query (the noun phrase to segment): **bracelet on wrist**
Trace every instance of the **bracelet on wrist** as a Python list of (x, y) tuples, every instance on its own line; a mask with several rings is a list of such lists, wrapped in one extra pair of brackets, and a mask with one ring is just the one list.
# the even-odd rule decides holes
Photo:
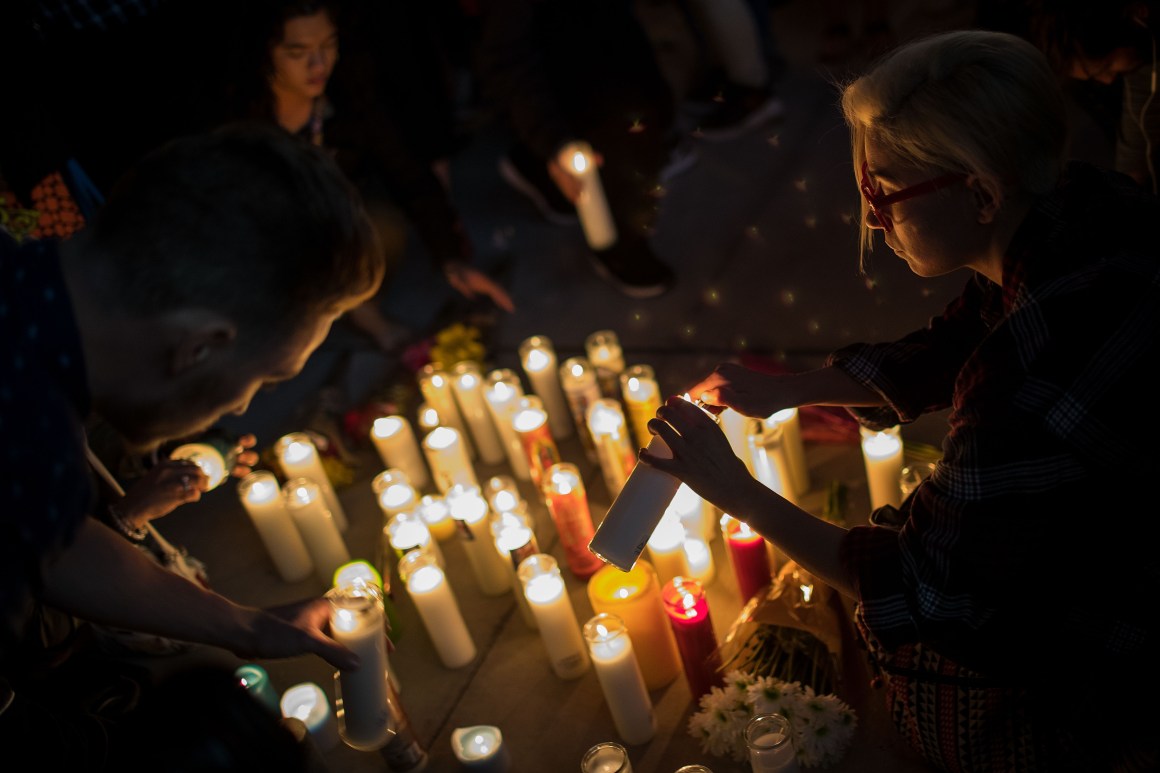
[(147, 531), (144, 527), (136, 528), (131, 527), (119, 508), (112, 504), (110, 504), (107, 509), (110, 520), (116, 529), (125, 537), (135, 542), (140, 542), (144, 541), (147, 535)]

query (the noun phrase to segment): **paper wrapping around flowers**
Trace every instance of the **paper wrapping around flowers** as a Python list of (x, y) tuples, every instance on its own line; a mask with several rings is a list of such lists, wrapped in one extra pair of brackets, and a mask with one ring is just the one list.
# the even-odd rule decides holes
[[(788, 681), (799, 680), (821, 692), (831, 691), (841, 676), (837, 665), (840, 661), (842, 632), (840, 619), (833, 603), (834, 590), (791, 561), (787, 561), (764, 594), (757, 594), (743, 607), (721, 645), (722, 662), (729, 668), (746, 668), (762, 675), (771, 675)], [(799, 645), (808, 633), (807, 643), (815, 649), (810, 657), (828, 655), (822, 679), (810, 679), (796, 673), (767, 672), (738, 664), (728, 665), (762, 634), (776, 634), (779, 628), (783, 632), (803, 632), (794, 638)], [(794, 580), (795, 572), (814, 586), (811, 603), (804, 603), (799, 581)]]

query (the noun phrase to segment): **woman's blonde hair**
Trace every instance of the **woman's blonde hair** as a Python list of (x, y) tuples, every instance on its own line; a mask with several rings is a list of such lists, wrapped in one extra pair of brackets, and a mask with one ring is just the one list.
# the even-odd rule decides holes
[[(850, 132), (855, 174), (860, 176), (868, 135), (895, 157), (907, 163), (932, 169), (932, 176), (944, 171), (972, 174), (1001, 203), (1009, 193), (1044, 194), (1054, 186), (1061, 173), (1067, 140), (1066, 106), (1060, 84), (1044, 56), (1032, 43), (1007, 33), (977, 30), (965, 30), (936, 34), (905, 44), (884, 56), (871, 70), (843, 88), (841, 106)], [(872, 231), (866, 224), (868, 204), (861, 200), (861, 255), (863, 263), (872, 246)]]

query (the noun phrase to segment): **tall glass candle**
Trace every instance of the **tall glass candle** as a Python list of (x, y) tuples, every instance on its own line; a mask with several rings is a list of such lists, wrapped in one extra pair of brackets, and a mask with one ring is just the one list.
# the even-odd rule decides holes
[(453, 669), (467, 665), (476, 657), (477, 650), (445, 574), (432, 554), (421, 551), (413, 551), (404, 555), (399, 561), (398, 570), (401, 577), (441, 661), (445, 667)]
[(602, 397), (595, 371), (584, 357), (570, 357), (560, 366), (559, 373), (560, 379), (581, 443), (586, 455), (591, 461), (596, 462), (597, 458), (591, 432), (587, 430), (587, 413), (590, 406)]
[(779, 714), (761, 714), (750, 719), (744, 733), (751, 768), (754, 773), (798, 773), (799, 769), (794, 748), (788, 718)]
[(735, 454), (745, 463), (752, 475), (754, 471), (751, 448), (749, 443), (750, 429), (753, 420), (737, 411), (726, 406), (718, 415), (720, 424)]
[(513, 419), (513, 427), (523, 450), (530, 472), (531, 480), (537, 487), (541, 486), (546, 469), (561, 461), (560, 453), (548, 423), (548, 415), (538, 397), (533, 394), (520, 398), (520, 405)]
[(530, 472), (523, 448), (515, 432), (512, 421), (519, 406), (519, 398), (524, 397), (524, 391), (517, 373), (511, 369), (497, 369), (489, 372), (485, 378), (484, 395), (498, 433), (503, 443), (508, 460), (514, 474), (521, 480), (531, 480)]
[(548, 554), (536, 554), (523, 559), (518, 569), (518, 576), (522, 583), (524, 594), (534, 615), (553, 670), (562, 679), (576, 679), (589, 669), (590, 662), (577, 619), (556, 561)]
[(583, 628), (583, 634), (588, 644), (591, 659), (619, 736), (627, 743), (634, 745), (648, 742), (655, 735), (656, 719), (653, 705), (638, 662), (628, 630), (621, 618), (612, 613), (598, 613), (587, 621)]
[(588, 246), (597, 251), (610, 248), (618, 241), (617, 229), (604, 191), (594, 153), (590, 145), (579, 140), (568, 144), (558, 152), (559, 165), (568, 171), (580, 182), (580, 190), (575, 201), (576, 209)]
[(763, 590), (771, 581), (772, 574), (769, 555), (764, 538), (743, 522), (725, 513), (721, 519), (722, 532), (730, 562), (733, 567), (743, 605), (755, 594)]
[(470, 432), (481, 462), (493, 465), (502, 463), (505, 459), (506, 453), (484, 396), (483, 377), (479, 363), (472, 361), (461, 361), (453, 367), (451, 377), (452, 390), (465, 422)]
[(791, 482), (790, 486), (795, 496), (803, 496), (810, 490), (809, 468), (805, 455), (798, 407), (794, 407), (775, 412), (766, 421), (771, 421), (781, 426), (783, 431), (783, 442), (785, 447)]
[(308, 478), (299, 477), (288, 481), (282, 486), (282, 494), (287, 508), (310, 554), (316, 575), (322, 584), (329, 585), (336, 569), (352, 560), (349, 551), (338, 528), (321, 495), (320, 488), (316, 482)]
[(587, 594), (594, 612), (606, 612), (617, 615), (624, 621), (636, 649), (648, 655), (640, 664), (643, 677), (648, 688), (652, 691), (668, 684), (679, 674), (681, 666), (675, 640), (664, 611), (658, 581), (653, 567), (646, 561), (637, 561), (630, 571), (624, 572), (612, 566), (604, 566), (588, 580)]
[(641, 364), (637, 364), (628, 367), (620, 376), (622, 395), (630, 425), (638, 447), (646, 446), (652, 437), (647, 428), (647, 422), (655, 416), (662, 403), (660, 391), (652, 366)]
[(717, 534), (717, 520), (713, 512), (714, 508), (686, 484), (682, 483), (670, 503), (668, 510), (677, 515), (683, 524), (687, 533), (701, 537), (707, 543), (711, 542)]
[(303, 722), (319, 750), (325, 754), (336, 746), (339, 740), (337, 724), (330, 706), (330, 699), (318, 684), (311, 682), (304, 682), (293, 685), (285, 690), (280, 699), (279, 705), (282, 716), (296, 718)]
[(522, 582), (518, 578), (518, 567), (523, 560), (540, 552), (539, 546), (534, 534), (530, 519), (525, 512), (510, 510), (493, 512), (490, 521), (490, 527), (497, 551), (509, 572), (512, 590), (525, 621), (532, 628), (537, 627), (537, 622), (524, 594)]
[(391, 516), (384, 527), (383, 534), (386, 544), (396, 561), (401, 561), (408, 553), (417, 551), (427, 553), (442, 567), (444, 563), (442, 552), (423, 520), (416, 511), (403, 511)]
[(552, 342), (547, 336), (537, 335), (525, 339), (519, 346), (519, 355), (523, 369), (532, 387), (532, 392), (540, 398), (542, 406), (547, 414), (552, 436), (561, 440), (571, 437), (575, 429), (559, 377), (557, 356)]
[(440, 542), (444, 542), (454, 537), (456, 533), (456, 527), (455, 522), (450, 513), (450, 509), (442, 495), (427, 494), (421, 497), (418, 505), (415, 510), (426, 524), (433, 537)]
[(715, 563), (711, 549), (707, 543), (697, 535), (687, 533), (683, 545), (686, 569), (684, 575), (699, 582), (705, 587), (711, 585), (716, 575)]
[(636, 463), (636, 454), (631, 438), (631, 434), (619, 400), (604, 398), (592, 404), (587, 415), (587, 427), (592, 437), (601, 471), (609, 495), (614, 498), (619, 494)]
[(602, 566), (602, 561), (587, 548), (595, 532), (584, 484), (576, 464), (565, 462), (552, 465), (547, 471), (543, 485), (545, 500), (571, 572), (579, 578), (586, 578)]
[(309, 551), (298, 529), (288, 511), (276, 476), (271, 472), (263, 470), (254, 470), (238, 483), (239, 497), (282, 580), (286, 582), (298, 582), (309, 576), (313, 570), (313, 562)]
[(346, 532), (348, 522), (344, 510), (322, 463), (320, 455), (313, 441), (307, 433), (295, 432), (283, 436), (276, 442), (275, 447), (280, 466), (286, 479), (305, 477), (314, 480), (319, 486), (323, 497), (340, 531)]
[(461, 437), (465, 454), (469, 460), (476, 458), (477, 452), (468, 434), (467, 426), (455, 397), (450, 376), (439, 364), (429, 363), (420, 369), (417, 375), (420, 391), (426, 403), (438, 413), (440, 426), (454, 428)]
[(692, 699), (695, 703), (713, 687), (722, 687), (724, 683), (719, 645), (711, 617), (708, 602), (701, 584), (695, 580), (685, 577), (676, 577), (662, 587), (662, 597), (672, 630), (674, 634)]
[(474, 486), (478, 487), (479, 483), (460, 432), (450, 426), (439, 426), (432, 430), (424, 439), (422, 443), (437, 488), (444, 494), (455, 485)]
[(392, 468), (379, 472), (372, 480), (372, 489), (385, 520), (399, 513), (412, 511), (418, 507), (420, 497), (418, 492), (411, 482), (410, 477), (399, 468)]
[(494, 541), (490, 533), (489, 510), (487, 503), (477, 487), (465, 487), (457, 484), (446, 495), (446, 499), (458, 527), (458, 533), (481, 591), (487, 596), (497, 596), (509, 592), (511, 588), (508, 572), (494, 546)]
[(380, 749), (391, 738), (389, 696), (387, 638), (385, 631), (381, 588), (365, 583), (357, 583), (333, 588), (326, 594), (331, 606), (330, 623), (331, 634), (334, 639), (354, 652), (359, 657), (359, 667), (339, 671), (338, 682), (341, 692), (341, 705), (338, 710), (340, 733), (345, 743), (355, 749), (366, 751)]
[(900, 507), (902, 501), (901, 472), (903, 464), (903, 446), (898, 425), (882, 431), (876, 431), (864, 427), (860, 428), (861, 444), (869, 490), (871, 509), (876, 509), (885, 505)]
[(421, 490), (430, 484), (430, 478), (422, 452), (411, 423), (404, 417), (397, 414), (376, 418), (369, 433), (381, 460), (386, 468), (395, 468), (403, 470), (416, 488)]
[(750, 424), (751, 430), (747, 437), (749, 446), (751, 470), (754, 476), (767, 487), (793, 503), (798, 501), (789, 465), (786, 445), (784, 441), (784, 426), (768, 419), (763, 421), (755, 421)]
[(619, 375), (626, 367), (622, 348), (617, 334), (612, 329), (597, 330), (586, 337), (585, 350), (588, 360), (596, 371), (603, 398), (620, 400), (620, 388)]
[(649, 538), (647, 543), (649, 560), (657, 574), (659, 582), (663, 585), (679, 575), (687, 575), (688, 569), (685, 558), (684, 544), (686, 533), (684, 525), (670, 508), (665, 514)]

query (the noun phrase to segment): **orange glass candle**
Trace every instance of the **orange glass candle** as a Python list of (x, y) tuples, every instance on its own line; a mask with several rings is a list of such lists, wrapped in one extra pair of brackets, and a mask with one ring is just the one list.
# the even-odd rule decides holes
[(595, 531), (583, 481), (576, 465), (569, 463), (557, 463), (548, 468), (545, 474), (543, 490), (546, 503), (554, 524), (570, 570), (579, 578), (589, 578), (603, 563), (600, 558), (588, 550), (588, 545), (594, 535)]

